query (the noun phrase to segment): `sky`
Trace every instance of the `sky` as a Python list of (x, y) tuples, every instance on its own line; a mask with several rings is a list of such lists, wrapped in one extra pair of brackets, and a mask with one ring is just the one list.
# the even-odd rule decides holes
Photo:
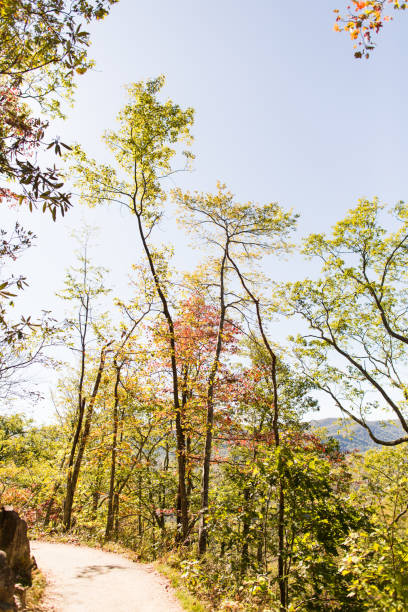
[[(171, 97), (178, 105), (195, 107), (194, 144), (194, 172), (179, 175), (169, 187), (215, 191), (217, 179), (227, 184), (239, 201), (276, 201), (300, 214), (297, 241), (311, 232), (325, 232), (362, 198), (376, 196), (390, 204), (407, 197), (407, 161), (408, 123), (405, 119), (408, 94), (406, 71), (408, 48), (406, 37), (408, 15), (400, 14), (381, 32), (377, 48), (368, 61), (354, 59), (351, 39), (333, 31), (335, 8), (344, 9), (346, 0), (294, 0), (290, 2), (271, 0), (207, 0), (203, 2), (156, 0), (142, 3), (135, 0), (120, 0), (106, 20), (91, 25), (92, 42), (90, 54), (96, 61), (95, 70), (79, 78), (74, 107), (69, 109), (67, 121), (51, 123), (49, 135), (59, 135), (64, 143), (80, 142), (90, 155), (105, 162), (108, 158), (100, 137), (105, 129), (114, 127), (116, 115), (126, 100), (124, 85), (165, 74), (164, 97)], [(54, 223), (48, 216), (38, 213), (3, 211), (3, 226), (16, 219), (37, 234), (36, 245), (18, 264), (30, 282), (19, 307), (34, 313), (45, 307), (60, 316), (64, 308), (54, 295), (62, 286), (66, 267), (73, 264), (76, 245), (72, 237), (85, 223), (99, 228), (94, 257), (95, 263), (110, 268), (109, 282), (115, 295), (126, 293), (128, 269), (141, 256), (135, 229), (125, 212), (117, 208), (87, 209), (77, 203), (65, 218)], [(295, 280), (308, 276), (313, 268), (298, 254), (284, 262), (269, 258), (264, 265), (265, 273), (277, 280)], [(176, 264), (181, 270), (196, 260), (190, 249), (188, 239), (178, 231), (170, 215), (162, 225), (159, 238), (176, 246)], [(290, 323), (279, 324), (279, 333), (290, 333)], [(52, 408), (42, 406), (42, 416)]]

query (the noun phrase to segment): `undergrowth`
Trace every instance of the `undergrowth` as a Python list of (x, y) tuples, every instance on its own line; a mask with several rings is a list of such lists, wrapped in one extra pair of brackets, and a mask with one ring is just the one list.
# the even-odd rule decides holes
[(41, 604), (44, 594), (46, 586), (46, 580), (43, 574), (39, 569), (35, 569), (32, 574), (32, 586), (27, 590), (26, 597), (26, 612), (41, 612), (42, 609)]

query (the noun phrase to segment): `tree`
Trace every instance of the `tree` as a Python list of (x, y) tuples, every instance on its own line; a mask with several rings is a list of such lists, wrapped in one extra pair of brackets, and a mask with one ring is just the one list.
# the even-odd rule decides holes
[(407, 460), (405, 444), (395, 448), (367, 451), (363, 456), (354, 458), (354, 492), (352, 500), (356, 507), (364, 508), (368, 515), (368, 519), (362, 527), (349, 536), (346, 550), (341, 561), (341, 572), (348, 580), (349, 599), (360, 597), (360, 609), (378, 611), (386, 610), (402, 612), (408, 608), (408, 585), (406, 577), (408, 566), (408, 548), (406, 539), (408, 500)]
[[(184, 575), (190, 583), (216, 585), (212, 601), (214, 609), (221, 609), (220, 595), (229, 593), (237, 608), (277, 609), (336, 610), (348, 605), (347, 578), (339, 574), (338, 556), (344, 552), (346, 539), (352, 530), (357, 529), (365, 515), (359, 507), (356, 511), (349, 497), (351, 480), (346, 460), (333, 442), (321, 439), (309, 431), (303, 418), (316, 401), (310, 396), (311, 386), (308, 380), (300, 377), (279, 358), (276, 369), (279, 398), (279, 445), (275, 445), (274, 424), (274, 385), (271, 374), (270, 356), (263, 345), (250, 343), (251, 367), (235, 369), (236, 385), (230, 391), (229, 405), (218, 416), (214, 433), (215, 460), (208, 518), (210, 538), (206, 557), (201, 558), (200, 562), (187, 560), (183, 563)], [(284, 582), (277, 566), (278, 554), (282, 557)], [(282, 603), (281, 583), (285, 588), (285, 609)], [(283, 545), (280, 541), (279, 524), (283, 526)], [(356, 612), (359, 608), (353, 604), (347, 608)], [(282, 506), (282, 484), (284, 501)]]
[(60, 453), (63, 436), (55, 425), (37, 426), (22, 414), (14, 414), (0, 417), (0, 478), (1, 482), (0, 493), (0, 501), (2, 505), (13, 504), (20, 511), (31, 526), (35, 527), (35, 522), (41, 519), (41, 515), (54, 480), (57, 475), (55, 459)]
[[(274, 417), (275, 444), (279, 446), (278, 407), (278, 391), (276, 381), (276, 356), (267, 338), (262, 319), (260, 299), (255, 296), (253, 284), (248, 275), (247, 268), (267, 253), (279, 254), (288, 250), (287, 238), (295, 223), (295, 218), (291, 213), (284, 212), (275, 202), (261, 206), (251, 202), (243, 204), (234, 202), (233, 194), (227, 191), (223, 185), (219, 185), (218, 195), (193, 194), (176, 192), (177, 199), (185, 212), (184, 222), (203, 235), (206, 243), (220, 252), (219, 281), (220, 316), (217, 346), (211, 371), (207, 385), (207, 426), (205, 451), (203, 459), (202, 498), (199, 543), (199, 554), (205, 553), (207, 545), (206, 515), (208, 511), (208, 500), (214, 414), (212, 397), (214, 380), (218, 367), (223, 340), (224, 324), (228, 310), (242, 308), (243, 300), (232, 290), (227, 288), (227, 274), (235, 273), (244, 291), (244, 301), (248, 301), (255, 307), (257, 324), (265, 347), (270, 355), (274, 390)], [(278, 554), (282, 609), (286, 608), (286, 590), (282, 554)], [(280, 528), (281, 548), (283, 544), (283, 487), (281, 491), (280, 510), (281, 515)]]
[[(185, 276), (184, 283), (192, 294), (180, 301), (178, 317), (174, 321), (175, 338), (177, 350), (177, 364), (181, 388), (181, 422), (186, 438), (186, 455), (187, 497), (190, 508), (194, 474), (193, 455), (197, 464), (201, 453), (203, 457), (203, 473), (200, 509), (197, 516), (199, 520), (199, 539), (202, 545), (205, 529), (205, 515), (208, 510), (209, 478), (215, 409), (225, 404), (229, 397), (229, 380), (234, 377), (228, 360), (236, 351), (240, 332), (233, 320), (225, 318), (229, 306), (225, 302), (228, 294), (224, 255), (221, 250), (221, 255), (206, 261), (200, 270)], [(169, 368), (168, 347), (168, 339), (162, 324), (156, 331), (156, 351), (162, 347), (163, 360)], [(190, 532), (196, 521), (192, 520), (189, 527)], [(213, 424), (209, 428), (209, 420)]]
[(64, 291), (58, 296), (65, 300), (73, 301), (76, 311), (73, 317), (67, 321), (68, 327), (77, 334), (77, 338), (70, 341), (71, 347), (79, 358), (78, 378), (75, 391), (76, 399), (76, 408), (73, 419), (73, 430), (65, 464), (66, 470), (66, 485), (63, 522), (66, 530), (71, 529), (72, 508), (80, 471), (92, 424), (92, 419), (102, 377), (106, 364), (107, 353), (112, 342), (104, 337), (103, 330), (98, 328), (98, 324), (95, 312), (95, 302), (98, 297), (108, 292), (104, 285), (103, 280), (105, 270), (95, 268), (90, 265), (87, 249), (87, 238), (85, 238), (84, 253), (79, 256), (79, 268), (71, 270), (67, 273)]
[[(46, 121), (34, 117), (32, 109), (26, 102), (37, 103), (43, 113), (62, 116), (60, 99), (62, 93), (72, 98), (75, 74), (84, 74), (93, 64), (87, 57), (87, 48), (90, 42), (89, 33), (82, 29), (82, 21), (88, 23), (94, 19), (102, 19), (117, 0), (76, 0), (72, 2), (65, 0), (3, 0), (0, 7), (0, 174), (3, 180), (14, 182), (11, 188), (0, 187), (0, 198), (21, 202), (26, 201), (30, 208), (40, 203), (44, 210), (48, 208), (55, 219), (58, 209), (63, 215), (70, 205), (70, 195), (60, 190), (63, 184), (55, 167), (43, 169), (36, 163), (35, 154), (40, 148), (53, 147), (60, 156), (62, 143), (44, 140), (48, 125)], [(16, 191), (15, 182), (21, 187)]]
[[(114, 388), (112, 402), (112, 439), (110, 472), (108, 502), (108, 510), (105, 534), (105, 540), (109, 540), (113, 531), (115, 515), (115, 492), (117, 496), (116, 478), (117, 458), (121, 423), (124, 418), (124, 410), (120, 415), (121, 391), (121, 387), (126, 391), (126, 387), (123, 381), (123, 371), (130, 362), (134, 361), (134, 348), (131, 344), (135, 330), (149, 312), (151, 306), (149, 303), (143, 313), (138, 312), (134, 306), (123, 307), (124, 312), (127, 316), (127, 320), (126, 324), (122, 322), (120, 332), (120, 337), (112, 348), (113, 355), (112, 362), (114, 373)], [(116, 507), (116, 515), (118, 510)]]
[[(406, 418), (408, 403), (406, 376), (408, 334), (407, 304), (408, 224), (408, 207), (401, 202), (391, 210), (395, 231), (388, 230), (382, 225), (381, 214), (384, 208), (378, 201), (360, 200), (357, 207), (348, 214), (345, 219), (334, 226), (332, 238), (319, 234), (309, 236), (305, 243), (304, 252), (307, 256), (316, 257), (323, 262), (321, 278), (315, 281), (307, 279), (287, 286), (287, 313), (301, 316), (309, 325), (310, 333), (296, 336), (295, 351), (304, 372), (320, 390), (324, 391), (344, 413), (365, 428), (375, 443), (390, 446), (408, 441), (408, 423)], [(405, 434), (392, 440), (383, 440), (373, 432), (367, 420), (370, 413), (378, 409), (398, 420)]]
[[(75, 147), (72, 155), (76, 161), (73, 168), (83, 201), (91, 205), (115, 202), (127, 207), (135, 222), (135, 231), (145, 256), (154, 291), (167, 324), (172, 373), (173, 402), (176, 424), (177, 451), (179, 478), (179, 492), (181, 504), (182, 539), (187, 536), (189, 522), (186, 486), (185, 451), (185, 435), (181, 424), (180, 389), (177, 365), (173, 315), (171, 311), (169, 267), (170, 250), (155, 248), (151, 241), (152, 233), (163, 216), (166, 193), (163, 186), (163, 180), (175, 171), (171, 165), (179, 143), (192, 141), (190, 131), (193, 121), (193, 111), (190, 107), (184, 111), (170, 100), (162, 103), (157, 99), (165, 78), (160, 77), (146, 83), (136, 83), (128, 88), (129, 100), (118, 117), (120, 126), (117, 132), (110, 131), (105, 134), (104, 139), (116, 160), (116, 167), (99, 164), (86, 156), (79, 146)], [(192, 156), (188, 150), (182, 153), (188, 161)]]
[(407, 2), (399, 0), (351, 0), (351, 5), (347, 6), (348, 11), (346, 15), (341, 15), (338, 9), (334, 11), (337, 15), (334, 27), (334, 31), (344, 31), (349, 33), (351, 39), (354, 41), (355, 57), (358, 58), (366, 57), (368, 59), (375, 46), (375, 38), (383, 27), (385, 23), (393, 19), (387, 12), (387, 8), (391, 7), (395, 10), (405, 10), (408, 6)]

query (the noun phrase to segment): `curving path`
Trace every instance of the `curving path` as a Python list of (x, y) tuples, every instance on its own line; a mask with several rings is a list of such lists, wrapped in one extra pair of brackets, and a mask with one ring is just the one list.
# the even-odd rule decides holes
[(117, 554), (91, 548), (65, 544), (33, 541), (30, 547), (38, 566), (47, 578), (48, 585), (44, 602), (44, 610), (50, 612), (181, 612), (182, 609), (171, 592), (168, 581), (147, 565), (135, 563)]

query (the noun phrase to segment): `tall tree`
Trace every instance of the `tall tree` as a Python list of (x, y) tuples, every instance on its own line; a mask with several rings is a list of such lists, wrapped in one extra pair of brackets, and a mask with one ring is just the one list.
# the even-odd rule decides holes
[[(202, 492), (199, 538), (199, 554), (206, 552), (208, 535), (206, 521), (208, 509), (210, 471), (213, 435), (214, 414), (213, 393), (223, 345), (224, 331), (228, 310), (240, 308), (243, 301), (232, 288), (227, 286), (228, 276), (232, 272), (236, 274), (245, 291), (245, 298), (250, 298), (257, 310), (257, 318), (261, 334), (274, 362), (276, 358), (268, 341), (263, 327), (259, 301), (250, 289), (251, 282), (246, 276), (248, 267), (263, 255), (269, 252), (277, 253), (288, 250), (287, 237), (295, 222), (295, 218), (290, 213), (286, 213), (275, 203), (260, 206), (251, 202), (243, 204), (235, 202), (233, 194), (227, 191), (224, 185), (220, 184), (218, 193), (214, 195), (208, 194), (174, 192), (176, 198), (182, 208), (184, 223), (199, 232), (204, 238), (207, 245), (219, 252), (218, 277), (217, 285), (219, 293), (219, 319), (217, 341), (210, 373), (208, 377), (206, 394), (207, 414), (206, 439), (203, 459)], [(280, 443), (276, 416), (276, 444)], [(278, 415), (277, 385), (274, 404)]]
[(122, 411), (122, 419), (120, 410), (121, 398), (121, 388), (126, 389), (123, 379), (123, 371), (129, 363), (135, 360), (134, 349), (132, 342), (136, 329), (150, 311), (150, 303), (144, 312), (139, 313), (135, 307), (121, 305), (127, 320), (120, 325), (120, 337), (112, 347), (112, 364), (114, 375), (112, 405), (112, 438), (110, 472), (108, 500), (108, 509), (105, 536), (105, 541), (111, 538), (114, 525), (115, 513), (115, 494), (117, 459), (121, 421), (124, 418), (124, 411)]
[(112, 341), (105, 338), (102, 331), (98, 329), (97, 318), (95, 311), (97, 298), (108, 292), (104, 284), (104, 270), (95, 268), (90, 264), (86, 238), (83, 253), (79, 255), (79, 268), (68, 271), (65, 284), (65, 289), (58, 295), (63, 299), (74, 303), (74, 316), (66, 322), (71, 332), (76, 332), (77, 338), (73, 337), (68, 344), (79, 357), (78, 378), (75, 391), (77, 400), (77, 404), (73, 423), (73, 430), (66, 461), (66, 484), (63, 522), (66, 530), (70, 530), (72, 517), (72, 508), (80, 471), (84, 454), (89, 437), (95, 405), (98, 394), (102, 376), (106, 366), (107, 352)]
[[(323, 264), (321, 277), (315, 281), (307, 279), (287, 286), (287, 313), (301, 316), (308, 324), (310, 332), (297, 336), (295, 350), (304, 371), (313, 382), (332, 399), (342, 412), (362, 426), (376, 443), (391, 446), (408, 441), (408, 423), (407, 419), (408, 397), (406, 377), (408, 334), (407, 308), (408, 304), (407, 283), (408, 255), (408, 206), (401, 202), (391, 210), (395, 229), (387, 229), (382, 220), (383, 206), (377, 201), (360, 200), (357, 207), (335, 225), (331, 237), (320, 234), (311, 235), (305, 242), (304, 252), (307, 256), (318, 258)], [(388, 441), (375, 434), (368, 420), (371, 413), (380, 410), (387, 417), (396, 419), (404, 434)]]
[[(116, 161), (116, 166), (102, 165), (87, 157), (80, 147), (74, 149), (75, 162), (73, 169), (78, 178), (77, 183), (81, 191), (82, 200), (91, 205), (113, 202), (119, 203), (128, 209), (135, 222), (135, 232), (144, 253), (155, 293), (168, 328), (168, 337), (172, 371), (173, 405), (175, 413), (182, 531), (181, 537), (186, 538), (188, 531), (188, 510), (186, 486), (185, 449), (185, 435), (181, 421), (180, 387), (177, 367), (176, 346), (174, 330), (174, 317), (171, 310), (169, 266), (170, 250), (156, 248), (152, 242), (152, 233), (163, 216), (166, 197), (163, 180), (175, 171), (172, 163), (182, 141), (191, 142), (190, 130), (193, 122), (193, 111), (190, 107), (184, 111), (170, 100), (163, 103), (158, 98), (160, 90), (164, 84), (164, 77), (143, 83), (136, 83), (128, 88), (129, 101), (118, 115), (119, 130), (105, 133), (104, 139)], [(187, 161), (193, 156), (187, 149), (183, 154)]]

